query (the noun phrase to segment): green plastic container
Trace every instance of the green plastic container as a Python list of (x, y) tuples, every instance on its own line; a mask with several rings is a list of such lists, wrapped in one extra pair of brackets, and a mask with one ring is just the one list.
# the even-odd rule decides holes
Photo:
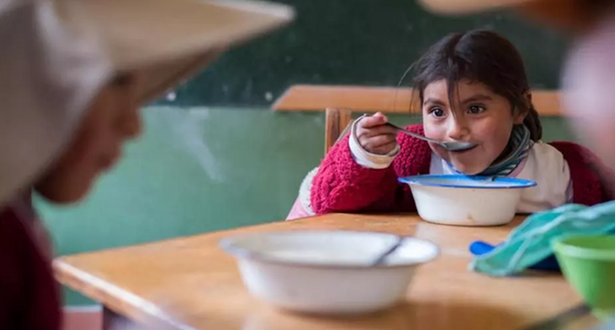
[(606, 236), (576, 236), (555, 240), (553, 242), (554, 251), (563, 273), (568, 281), (573, 287), (584, 299), (587, 305), (591, 307), (594, 315), (602, 320), (606, 320), (615, 316), (615, 234)]

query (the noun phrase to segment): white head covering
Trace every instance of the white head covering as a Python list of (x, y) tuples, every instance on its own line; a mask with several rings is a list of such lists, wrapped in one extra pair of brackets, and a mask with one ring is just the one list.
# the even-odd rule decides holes
[(0, 206), (5, 205), (16, 193), (32, 184), (35, 179), (57, 157), (67, 143), (89, 103), (116, 72), (138, 70), (144, 72), (146, 84), (140, 94), (143, 101), (151, 99), (197, 71), (229, 47), (289, 22), (294, 12), (286, 6), (257, 2), (219, 0), (0, 0)]

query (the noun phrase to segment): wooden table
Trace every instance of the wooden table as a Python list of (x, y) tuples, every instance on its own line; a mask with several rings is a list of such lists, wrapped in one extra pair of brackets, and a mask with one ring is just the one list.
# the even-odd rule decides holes
[[(164, 321), (179, 329), (227, 330), (286, 329), (298, 330), (333, 329), (438, 329), (503, 330), (523, 329), (551, 318), (579, 304), (580, 300), (561, 275), (533, 274), (510, 278), (492, 278), (469, 271), (467, 267), (471, 257), (468, 251), (469, 243), (478, 239), (496, 243), (504, 240), (510, 230), (523, 220), (519, 217), (509, 226), (478, 228), (435, 225), (422, 221), (416, 215), (389, 215), (385, 216), (332, 214), (323, 216), (288, 222), (282, 222), (176, 239), (147, 244), (59, 258), (54, 264), (56, 275), (60, 282), (103, 304), (110, 312), (107, 317), (120, 315), (137, 322)], [(234, 260), (218, 247), (219, 240), (229, 234), (273, 230), (308, 229), (345, 229), (379, 231), (414, 236), (431, 240), (441, 245), (441, 255), (437, 260), (421, 267), (408, 291), (407, 301), (388, 311), (360, 317), (330, 318), (299, 315), (281, 312), (253, 298), (243, 285)], [(599, 323), (591, 316), (584, 316), (559, 329), (585, 329)]]

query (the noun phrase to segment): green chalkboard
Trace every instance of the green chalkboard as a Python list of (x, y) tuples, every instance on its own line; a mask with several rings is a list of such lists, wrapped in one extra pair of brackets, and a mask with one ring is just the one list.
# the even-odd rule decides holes
[(505, 35), (515, 43), (525, 58), (532, 86), (536, 88), (558, 88), (558, 74), (567, 41), (553, 32), (533, 25), (509, 14), (497, 13), (460, 18), (441, 17), (428, 14), (412, 0), (279, 0), (296, 8), (298, 18), (290, 26), (237, 48), (226, 54), (215, 64), (175, 91), (173, 95), (156, 103), (183, 106), (203, 105), (234, 106), (268, 106), (289, 86), (297, 83), (323, 84), (396, 85), (403, 71), (423, 53), (427, 47), (448, 33), (478, 28), (492, 29)]

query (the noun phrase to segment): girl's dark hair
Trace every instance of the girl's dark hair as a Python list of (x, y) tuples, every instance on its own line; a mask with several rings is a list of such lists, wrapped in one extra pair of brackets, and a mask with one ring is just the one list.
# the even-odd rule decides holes
[(540, 140), (542, 135), (542, 129), (538, 114), (533, 105), (526, 96), (529, 91), (529, 85), (521, 55), (510, 41), (494, 32), (485, 30), (475, 30), (467, 32), (450, 34), (431, 47), (416, 64), (416, 75), (414, 81), (414, 87), (419, 93), (420, 100), (422, 105), (424, 89), (431, 83), (439, 80), (447, 79), (449, 99), (451, 101), (458, 82), (465, 79), (471, 81), (479, 82), (485, 85), (495, 93), (504, 97), (510, 102), (512, 111), (520, 111), (526, 114), (523, 124), (529, 129), (531, 138), (534, 142)]

